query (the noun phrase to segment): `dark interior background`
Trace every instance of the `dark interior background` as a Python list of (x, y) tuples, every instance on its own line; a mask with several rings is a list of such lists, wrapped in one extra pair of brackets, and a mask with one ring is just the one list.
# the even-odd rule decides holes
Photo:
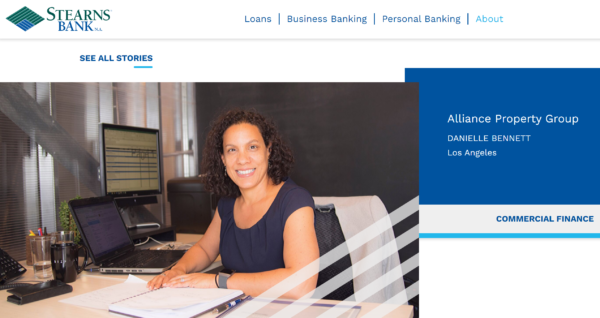
[[(282, 134), (294, 151), (296, 165), (290, 177), (299, 185), (305, 188), (314, 196), (352, 196), (379, 195), (389, 213), (419, 195), (419, 140), (418, 83), (197, 83), (196, 88), (197, 114), (199, 149), (203, 149), (205, 137), (213, 120), (223, 111), (234, 108), (252, 108), (274, 120)], [(418, 224), (418, 212), (394, 226), (396, 237)], [(418, 240), (415, 241), (399, 251), (401, 262), (418, 253)], [(418, 282), (418, 268), (404, 275)]]

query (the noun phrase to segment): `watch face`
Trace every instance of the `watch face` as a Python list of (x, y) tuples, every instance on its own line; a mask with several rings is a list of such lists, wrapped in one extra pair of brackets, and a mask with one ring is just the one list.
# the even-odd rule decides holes
[(231, 275), (232, 273), (233, 275), (234, 271), (229, 269), (222, 269), (224, 270), (220, 271), (220, 273), (227, 274)]

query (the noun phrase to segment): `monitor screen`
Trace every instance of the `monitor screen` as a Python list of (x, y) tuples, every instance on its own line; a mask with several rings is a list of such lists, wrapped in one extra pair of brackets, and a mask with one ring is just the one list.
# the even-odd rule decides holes
[(161, 193), (160, 170), (159, 130), (108, 124), (101, 124), (101, 132), (103, 137), (102, 152), (102, 168), (101, 179), (104, 194), (112, 196), (125, 196)]

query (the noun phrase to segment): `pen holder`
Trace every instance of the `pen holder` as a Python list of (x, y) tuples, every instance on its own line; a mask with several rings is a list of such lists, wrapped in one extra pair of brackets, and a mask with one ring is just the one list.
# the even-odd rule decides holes
[(30, 239), (35, 236), (26, 236), (26, 264), (27, 266), (31, 266), (33, 265), (31, 249), (31, 246)]

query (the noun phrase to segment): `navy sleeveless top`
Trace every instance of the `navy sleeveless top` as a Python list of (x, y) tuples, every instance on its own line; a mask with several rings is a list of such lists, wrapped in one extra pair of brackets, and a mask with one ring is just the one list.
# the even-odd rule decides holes
[(233, 209), (236, 198), (227, 197), (221, 198), (218, 204), (218, 212), (221, 219), (220, 245), (219, 249), (223, 266), (228, 269), (246, 273), (262, 272), (285, 267), (283, 256), (283, 249), (284, 245), (283, 234), (286, 222), (291, 214), (302, 207), (310, 207), (314, 209), (314, 202), (312, 196), (305, 189), (300, 187), (288, 178), (280, 189), (269, 209), (257, 223), (248, 229), (241, 229), (236, 226), (233, 214)]

